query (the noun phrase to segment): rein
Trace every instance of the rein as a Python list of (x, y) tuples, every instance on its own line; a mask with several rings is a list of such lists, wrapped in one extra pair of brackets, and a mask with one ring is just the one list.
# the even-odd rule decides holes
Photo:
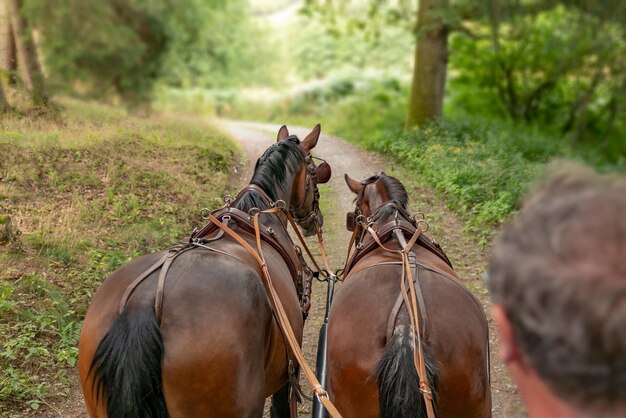
[[(428, 231), (428, 225), (424, 219), (417, 220), (409, 215), (407, 211), (393, 202), (391, 202), (380, 207), (372, 216), (365, 218), (357, 207), (352, 217), (348, 216), (348, 228), (352, 227), (353, 233), (349, 244), (345, 263), (343, 271), (344, 279), (349, 272), (351, 258), (351, 250), (356, 241), (358, 230), (356, 226), (361, 226), (362, 230), (361, 237), (352, 256), (356, 254), (366, 234), (369, 233), (376, 244), (381, 248), (388, 252), (400, 255), (402, 268), (401, 279), (401, 297), (407, 309), (411, 330), (413, 334), (413, 360), (415, 368), (419, 376), (419, 389), (424, 399), (428, 418), (435, 418), (432, 389), (429, 384), (422, 344), (421, 328), (423, 327), (425, 335), (427, 330), (426, 323), (426, 312), (422, 293), (419, 282), (415, 283), (412, 271), (416, 264), (416, 256), (412, 249), (422, 234), (421, 223), (425, 224)], [(392, 231), (400, 246), (399, 250), (393, 249), (384, 245), (379, 235), (379, 226), (375, 221), (380, 217), (382, 210), (391, 205), (395, 210), (395, 226)], [(401, 227), (398, 218), (399, 213), (410, 220), (415, 229), (408, 243), (404, 234), (405, 229)], [(388, 334), (392, 334), (397, 312), (400, 308), (400, 303), (397, 303), (392, 312), (388, 327)], [(358, 204), (362, 199), (362, 192), (357, 199)], [(420, 312), (423, 323), (420, 320)]]
[[(303, 370), (306, 378), (313, 388), (314, 393), (318, 400), (322, 403), (333, 418), (341, 418), (341, 415), (329, 398), (328, 394), (317, 378), (311, 367), (307, 363), (290, 323), (285, 310), (275, 289), (262, 250), (259, 220), (260, 213), (285, 213), (296, 234), (318, 271), (322, 271), (313, 257), (292, 216), (285, 210), (284, 205), (275, 204), (272, 208), (264, 210), (257, 210), (253, 215), (256, 243), (256, 251), (239, 235), (225, 224), (217, 219), (213, 214), (209, 213), (207, 218), (216, 226), (235, 240), (254, 257), (261, 269), (267, 290), (274, 309), (279, 326), (283, 332), (287, 343), (299, 365)], [(332, 275), (325, 253), (321, 229), (316, 227), (321, 253), (327, 270), (327, 274)]]

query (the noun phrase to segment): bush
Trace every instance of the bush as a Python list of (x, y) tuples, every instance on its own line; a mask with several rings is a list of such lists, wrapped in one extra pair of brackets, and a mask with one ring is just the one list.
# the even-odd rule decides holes
[[(428, 124), (422, 128), (408, 131), (400, 135), (383, 134), (363, 142), (366, 147), (390, 156), (425, 180), (444, 195), (449, 206), (464, 216), (470, 229), (484, 237), (488, 236), (493, 226), (497, 226), (518, 209), (520, 200), (531, 182), (541, 171), (546, 161), (563, 152), (558, 143), (536, 134), (532, 136), (525, 132), (497, 129), (479, 122), (459, 121), (441, 121)], [(538, 143), (545, 145), (537, 150)]]

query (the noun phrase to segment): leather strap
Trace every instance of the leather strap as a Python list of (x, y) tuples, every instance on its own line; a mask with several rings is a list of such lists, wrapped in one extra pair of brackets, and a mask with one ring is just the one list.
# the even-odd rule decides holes
[(209, 247), (199, 243), (194, 242), (183, 245), (178, 245), (169, 249), (167, 253), (135, 279), (132, 283), (128, 285), (121, 299), (118, 312), (121, 314), (125, 308), (130, 297), (138, 285), (152, 273), (161, 268), (158, 279), (154, 305), (157, 322), (161, 324), (165, 282), (169, 269), (175, 258), (185, 252), (195, 248), (202, 248), (238, 259), (236, 256), (220, 250)]
[[(294, 280), (296, 279), (298, 271), (296, 260), (292, 258), (288, 251), (285, 247), (275, 236), (271, 236), (266, 230), (261, 229), (261, 234), (263, 241), (267, 243), (277, 251), (286, 263)], [(250, 215), (238, 209), (232, 208), (225, 208), (221, 213), (212, 216), (222, 218), (228, 216), (241, 228), (252, 235), (256, 234), (252, 223), (252, 219)], [(205, 226), (192, 235), (192, 240), (204, 237), (220, 229), (212, 222), (208, 222)]]
[(422, 325), (421, 330), (425, 341), (428, 341), (429, 332), (428, 319), (425, 302), (421, 285), (418, 274), (417, 256), (412, 250), (414, 243), (407, 243), (403, 233), (397, 230), (395, 234), (402, 248), (408, 249), (409, 251), (407, 255), (409, 264), (409, 268), (413, 273), (413, 281), (418, 302), (421, 318), (421, 323)]
[[(421, 340), (420, 325), (420, 321), (417, 309), (416, 292), (412, 275), (411, 268), (408, 258), (408, 254), (411, 250), (412, 246), (421, 232), (419, 226), (415, 233), (407, 245), (401, 251), (404, 260), (401, 286), (404, 302), (407, 307), (409, 315), (413, 337), (416, 341), (413, 348), (414, 354), (414, 363), (419, 376), (420, 391), (424, 398), (428, 418), (435, 418), (434, 410), (432, 402), (433, 400), (432, 391), (429, 385), (422, 345)], [(405, 288), (408, 281), (409, 289)]]
[[(383, 243), (389, 240), (394, 230), (400, 228), (404, 233), (412, 235), (415, 231), (415, 227), (406, 221), (401, 220), (397, 223), (393, 220), (376, 229), (377, 235), (379, 242), (374, 239), (359, 243), (359, 248), (350, 255), (344, 268), (346, 275), (354, 266), (354, 265), (370, 252), (380, 247), (379, 243)], [(422, 234), (415, 241), (421, 246), (427, 249), (436, 255), (451, 267), (453, 267), (449, 259), (437, 244)], [(370, 224), (370, 227), (375, 224)]]
[(157, 287), (154, 306), (156, 318), (159, 325), (161, 324), (164, 292), (165, 280), (170, 267), (174, 260), (183, 253), (195, 247), (191, 245), (187, 247), (183, 248), (175, 253), (169, 254), (162, 266), (160, 271), (159, 276), (157, 283)]
[[(402, 228), (398, 227), (393, 231), (400, 243), (401, 249), (397, 250), (386, 247), (381, 240), (377, 232), (373, 229), (371, 225), (366, 225), (365, 229), (376, 243), (381, 248), (389, 252), (401, 255), (402, 261), (401, 288), (401, 294), (402, 300), (406, 307), (409, 317), (412, 335), (415, 340), (413, 345), (414, 359), (414, 364), (419, 376), (420, 392), (423, 396), (426, 407), (428, 418), (435, 418), (432, 391), (429, 384), (422, 344), (421, 330), (423, 326), (418, 309), (422, 310), (422, 316), (425, 317), (425, 309), (423, 309), (423, 297), (421, 297), (422, 303), (421, 308), (418, 300), (416, 283), (417, 275), (413, 275), (412, 269), (417, 267), (415, 256), (412, 249), (421, 235), (422, 230), (418, 225), (407, 244), (403, 234)], [(419, 291), (421, 295), (421, 288), (418, 281)], [(413, 261), (408, 260), (412, 254)]]
[(146, 270), (132, 282), (127, 287), (122, 297), (119, 305), (118, 314), (121, 314), (125, 308), (128, 300), (137, 286), (152, 273), (161, 267), (166, 261), (172, 252), (177, 252), (182, 248), (182, 244), (169, 249), (168, 252)]
[(273, 208), (255, 213), (253, 217), (257, 248), (257, 252), (242, 238), (226, 225), (222, 223), (209, 212), (208, 219), (225, 232), (241, 245), (255, 258), (261, 269), (263, 279), (276, 315), (279, 326), (282, 330), (289, 347), (297, 362), (304, 372), (305, 376), (312, 386), (315, 394), (325, 407), (333, 418), (341, 418), (341, 415), (330, 401), (328, 394), (317, 379), (314, 372), (306, 361), (296, 337), (294, 333), (285, 310), (273, 285), (271, 276), (268, 269), (263, 255), (258, 218), (260, 213), (275, 213), (282, 210), (281, 208)]

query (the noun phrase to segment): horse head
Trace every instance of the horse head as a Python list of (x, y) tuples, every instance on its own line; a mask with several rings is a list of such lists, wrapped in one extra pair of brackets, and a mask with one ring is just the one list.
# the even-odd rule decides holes
[(401, 182), (394, 177), (386, 175), (383, 171), (378, 175), (372, 176), (362, 181), (358, 181), (351, 178), (345, 173), (345, 180), (350, 190), (357, 195), (355, 202), (355, 208), (353, 212), (349, 212), (347, 218), (347, 229), (352, 230), (357, 229), (362, 222), (369, 223), (373, 220), (379, 219), (391, 211), (384, 210), (395, 208), (405, 212), (408, 204), (408, 196), (406, 190)]
[[(300, 142), (297, 137), (289, 134), (287, 127), (283, 125), (278, 131), (277, 142), (288, 141), (296, 141), (303, 152), (303, 158), (295, 176), (290, 196), (289, 211), (302, 230), (305, 236), (310, 236), (316, 233), (317, 228), (323, 227), (324, 219), (319, 207), (319, 195), (318, 184), (329, 182), (331, 175), (331, 167), (324, 159), (313, 157), (311, 152), (318, 142), (321, 128), (318, 123), (309, 134)], [(317, 166), (315, 160), (321, 161)]]

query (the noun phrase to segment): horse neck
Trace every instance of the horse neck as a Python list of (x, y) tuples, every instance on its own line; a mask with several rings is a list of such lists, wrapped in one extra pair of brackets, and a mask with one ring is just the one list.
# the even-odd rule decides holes
[(371, 216), (376, 224), (380, 227), (380, 226), (392, 221), (396, 219), (396, 211), (397, 213), (397, 219), (403, 219), (413, 223), (411, 216), (407, 209), (400, 204), (396, 201), (392, 200), (388, 200), (376, 209)]
[[(242, 203), (238, 208), (246, 212), (255, 207), (262, 210), (270, 208), (266, 202), (267, 199), (272, 200), (274, 195), (275, 201), (281, 200), (285, 202), (285, 207), (289, 209), (291, 201), (291, 194), (297, 174), (297, 173), (286, 173), (286, 179), (282, 180), (275, 178), (272, 179), (272, 190), (267, 190), (267, 185), (262, 185), (268, 181), (255, 181), (255, 176), (254, 174), (248, 186), (253, 186), (262, 190), (266, 197), (262, 197), (260, 193), (252, 188), (246, 193), (252, 195), (247, 198), (243, 197)], [(281, 225), (286, 228), (287, 221), (286, 216), (277, 216), (277, 214), (261, 214), (261, 219), (262, 223), (268, 226), (277, 226)], [(280, 230), (285, 228), (277, 228)], [(281, 184), (285, 185), (282, 188)]]

